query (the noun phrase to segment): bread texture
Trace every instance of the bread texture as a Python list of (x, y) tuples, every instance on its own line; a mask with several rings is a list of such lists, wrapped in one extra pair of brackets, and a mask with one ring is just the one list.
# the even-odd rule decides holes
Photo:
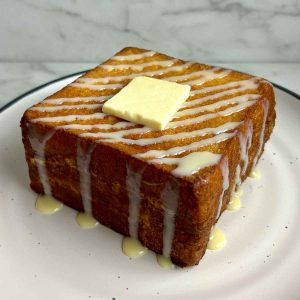
[[(74, 82), (27, 110), (21, 120), (22, 135), (32, 188), (35, 192), (49, 194), (76, 210), (91, 213), (102, 224), (126, 236), (136, 237), (147, 247), (155, 252), (170, 257), (172, 262), (182, 267), (196, 265), (205, 253), (211, 229), (226, 208), (233, 193), (247, 177), (257, 162), (263, 151), (265, 143), (269, 138), (275, 123), (275, 101), (272, 85), (266, 80), (235, 71), (185, 61), (152, 51), (130, 47), (122, 50), (110, 59), (84, 74)], [(101, 109), (103, 103), (135, 77), (140, 75), (149, 76), (191, 85), (190, 97), (165, 130), (158, 131), (104, 114)], [(174, 172), (180, 159), (191, 153), (205, 151), (219, 155), (219, 162), (192, 171), (184, 175)]]

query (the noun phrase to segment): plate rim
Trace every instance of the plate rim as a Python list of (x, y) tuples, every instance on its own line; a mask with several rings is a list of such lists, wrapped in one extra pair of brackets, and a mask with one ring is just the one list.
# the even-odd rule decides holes
[[(83, 74), (89, 71), (89, 68), (88, 70), (80, 71), (66, 75), (60, 77), (53, 80), (47, 82), (27, 91), (18, 96), (7, 103), (4, 106), (0, 107), (0, 114), (6, 110), (10, 107), (18, 102), (25, 97), (30, 95), (40, 90), (41, 89), (51, 85), (62, 80), (67, 79), (71, 77)], [(300, 101), (300, 94), (297, 93), (289, 89), (271, 81), (270, 81), (273, 86), (286, 93), (292, 96), (298, 100)]]

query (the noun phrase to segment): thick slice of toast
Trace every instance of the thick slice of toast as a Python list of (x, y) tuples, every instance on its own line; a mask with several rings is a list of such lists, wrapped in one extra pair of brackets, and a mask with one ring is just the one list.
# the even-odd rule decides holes
[[(232, 194), (255, 166), (273, 129), (275, 121), (275, 103), (272, 85), (264, 79), (237, 72), (172, 58), (163, 54), (136, 48), (125, 48), (101, 65), (83, 75), (74, 82), (26, 111), (21, 122), (22, 132), (32, 189), (38, 193), (50, 194), (72, 208), (92, 213), (99, 222), (124, 235), (129, 235), (137, 238), (150, 249), (171, 258), (174, 263), (180, 266), (191, 266), (197, 264), (205, 252), (211, 229), (226, 207)], [(135, 77), (140, 75), (149, 76), (191, 85), (190, 97), (164, 131), (158, 131), (104, 114), (101, 110), (103, 103)], [(216, 159), (197, 169), (183, 171), (178, 167), (194, 152), (200, 154), (204, 152), (214, 153)]]

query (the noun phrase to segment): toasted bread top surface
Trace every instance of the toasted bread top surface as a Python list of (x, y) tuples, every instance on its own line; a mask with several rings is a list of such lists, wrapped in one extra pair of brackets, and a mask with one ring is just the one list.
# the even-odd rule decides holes
[[(227, 141), (237, 135), (241, 128), (249, 123), (251, 112), (258, 106), (262, 107), (266, 116), (265, 106), (261, 104), (267, 96), (269, 83), (264, 79), (233, 71), (192, 62), (188, 62), (149, 50), (130, 47), (122, 50), (104, 63), (89, 71), (61, 90), (25, 111), (25, 119), (31, 123), (41, 126), (69, 132), (79, 137), (107, 144), (127, 154), (157, 165), (171, 172), (176, 169), (176, 158), (184, 157), (193, 152), (202, 151), (209, 151), (214, 153), (223, 154)], [(141, 75), (191, 85), (190, 96), (164, 130), (158, 131), (145, 126), (138, 125), (103, 113), (102, 108), (104, 102), (115, 94), (134, 78)]]

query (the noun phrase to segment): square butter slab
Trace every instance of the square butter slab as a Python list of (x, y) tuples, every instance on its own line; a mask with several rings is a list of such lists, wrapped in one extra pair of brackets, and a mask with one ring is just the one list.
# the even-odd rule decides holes
[(125, 87), (118, 93), (103, 105), (103, 112), (139, 124), (141, 124), (160, 130), (164, 129), (168, 123), (186, 100), (189, 96), (190, 86), (164, 80), (141, 76), (135, 78)]

